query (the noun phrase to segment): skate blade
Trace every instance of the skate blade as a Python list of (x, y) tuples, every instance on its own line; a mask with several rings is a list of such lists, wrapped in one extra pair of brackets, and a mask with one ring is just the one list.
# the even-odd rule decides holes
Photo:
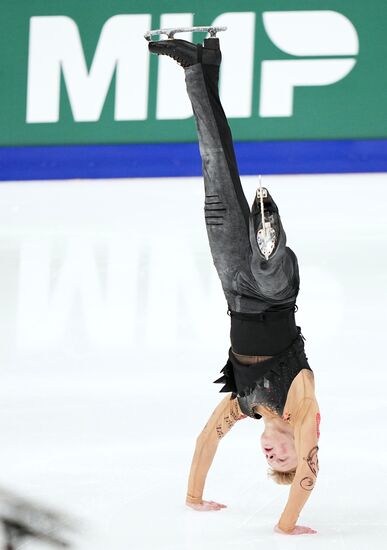
[(276, 243), (276, 235), (275, 231), (271, 226), (270, 222), (265, 222), (265, 229), (261, 228), (257, 233), (257, 240), (258, 246), (261, 252), (265, 257), (267, 261), (275, 249)]
[[(256, 196), (257, 200), (260, 200), (261, 198), (261, 188), (258, 188), (256, 191)], [(267, 190), (266, 188), (262, 188), (262, 198), (267, 198), (268, 194)]]
[(168, 28), (153, 30), (149, 31), (144, 34), (144, 38), (148, 41), (151, 41), (153, 35), (167, 35), (168, 39), (173, 39), (176, 33), (189, 32), (206, 32), (210, 34), (210, 37), (214, 38), (218, 32), (227, 30), (226, 26), (219, 27), (211, 26), (196, 26), (192, 27), (182, 27)]

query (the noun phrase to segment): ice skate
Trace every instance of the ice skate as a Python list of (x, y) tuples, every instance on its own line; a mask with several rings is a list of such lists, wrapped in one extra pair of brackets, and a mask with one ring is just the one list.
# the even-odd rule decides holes
[(152, 36), (163, 35), (167, 35), (168, 39), (173, 39), (176, 33), (195, 32), (207, 32), (211, 38), (215, 38), (217, 33), (223, 31), (227, 30), (227, 27), (199, 26), (193, 27), (184, 27), (168, 28), (153, 30), (149, 31), (144, 34), (145, 39), (152, 42)]
[(278, 209), (267, 190), (261, 186), (261, 178), (259, 179), (260, 185), (256, 192), (256, 203), (260, 212), (260, 220), (257, 229), (257, 245), (267, 261), (275, 249), (278, 241), (279, 233), (279, 229), (275, 219), (278, 214)]
[[(215, 36), (219, 30), (225, 30), (225, 27), (190, 27), (192, 28), (169, 29), (162, 29), (154, 31), (150, 31), (144, 36), (148, 41), (155, 34), (166, 34), (169, 39), (156, 41), (149, 41), (149, 49), (152, 53), (169, 56), (180, 64), (184, 69), (198, 63), (213, 65), (220, 65), (221, 61), (221, 55), (219, 45), (219, 41)], [(174, 39), (174, 34), (178, 32), (189, 32), (187, 31), (206, 32), (210, 32), (210, 38), (205, 39), (203, 45), (198, 44), (194, 44), (188, 41), (179, 39)]]

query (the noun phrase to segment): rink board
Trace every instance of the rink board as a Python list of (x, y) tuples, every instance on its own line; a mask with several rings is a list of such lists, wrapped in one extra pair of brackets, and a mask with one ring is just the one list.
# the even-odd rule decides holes
[[(378, 172), (387, 170), (387, 73), (385, 69), (387, 8), (384, 0), (342, 2), (338, 0), (262, 0), (258, 3), (252, 0), (225, 0), (220, 4), (211, 0), (181, 0), (178, 5), (170, 0), (111, 0), (108, 4), (102, 0), (13, 2), (7, 0), (1, 4), (0, 115), (2, 129), (0, 136), (0, 180), (195, 176), (201, 173), (196, 130), (181, 68), (164, 57), (150, 56), (143, 34), (151, 28), (210, 24), (229, 27), (220, 36), (223, 57), (219, 85), (220, 97), (235, 140), (241, 174), (264, 174)], [(199, 41), (206, 35), (185, 33), (180, 38)]]
[[(158, 144), (139, 144), (17, 147), (0, 147), (0, 180), (45, 180), (49, 179), (151, 177), (197, 176), (201, 174), (201, 163), (197, 143), (177, 143), (171, 144), (162, 143)], [(332, 141), (258, 142), (236, 142), (235, 148), (241, 175), (267, 174), (383, 172), (387, 171), (387, 140), (338, 140)]]

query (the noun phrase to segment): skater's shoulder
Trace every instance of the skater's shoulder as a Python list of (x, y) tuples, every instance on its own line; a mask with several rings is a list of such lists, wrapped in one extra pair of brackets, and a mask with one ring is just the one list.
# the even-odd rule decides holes
[(289, 411), (291, 410), (294, 413), (304, 407), (309, 406), (312, 402), (316, 402), (314, 379), (313, 372), (308, 369), (302, 369), (294, 379), (289, 389), (284, 410)]
[(315, 387), (314, 374), (312, 370), (304, 368), (300, 370), (293, 380), (291, 385), (289, 389), (288, 396), (290, 393), (294, 393), (300, 397), (314, 397)]

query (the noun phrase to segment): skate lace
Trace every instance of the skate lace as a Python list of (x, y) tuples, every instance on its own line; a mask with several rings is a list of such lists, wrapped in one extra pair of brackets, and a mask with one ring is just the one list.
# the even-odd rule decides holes
[(175, 55), (171, 55), (172, 58), (176, 61), (182, 66), (184, 67), (186, 64), (186, 63), (183, 58), (182, 58), (179, 56)]

